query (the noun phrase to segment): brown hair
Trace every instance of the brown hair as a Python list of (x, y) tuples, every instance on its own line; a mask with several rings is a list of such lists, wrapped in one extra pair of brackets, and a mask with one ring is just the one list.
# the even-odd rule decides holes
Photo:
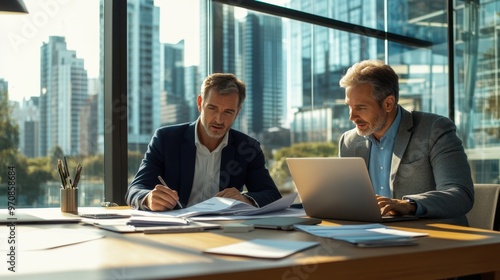
[(239, 80), (234, 74), (228, 73), (215, 73), (206, 77), (201, 87), (201, 91), (200, 95), (205, 99), (212, 88), (218, 91), (219, 94), (232, 94), (237, 93), (239, 96), (239, 106), (241, 109), (241, 106), (246, 97), (246, 87), (243, 81)]

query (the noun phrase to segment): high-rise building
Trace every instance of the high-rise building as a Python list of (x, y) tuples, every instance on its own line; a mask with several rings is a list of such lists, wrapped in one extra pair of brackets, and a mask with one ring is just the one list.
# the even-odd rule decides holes
[(80, 113), (81, 127), (82, 129), (80, 135), (80, 155), (93, 155), (98, 152), (97, 143), (97, 107), (98, 99), (97, 101), (98, 94), (88, 95), (88, 98), (84, 102)]
[(2, 78), (0, 78), (0, 92), (8, 92), (8, 82)]
[(200, 92), (201, 86), (201, 82), (199, 78), (198, 71), (198, 66), (192, 65), (190, 66), (186, 66), (184, 70), (184, 77), (185, 87), (184, 85), (185, 93), (184, 97), (188, 108), (189, 121), (194, 121), (198, 118), (199, 113), (196, 102), (196, 98)]
[(38, 146), (39, 140), (38, 130), (39, 124), (39, 96), (34, 96), (27, 99), (23, 99), (19, 106), (13, 113), (14, 119), (17, 121), (19, 129), (19, 148), (22, 153), (26, 156), (31, 158), (39, 156)]
[(242, 61), (241, 68), (241, 77), (245, 82), (247, 86), (247, 98), (244, 104), (248, 129), (248, 132), (255, 135), (260, 135), (270, 129), (281, 127), (285, 116), (282, 105), (285, 99), (284, 93), (283, 72), (283, 64), (282, 25), (281, 19), (276, 17), (261, 14), (249, 13), (241, 22)]
[(155, 129), (160, 126), (160, 60), (159, 23), (159, 8), (155, 6), (153, 0), (127, 0), (128, 5), (127, 28), (128, 53), (127, 62), (127, 87), (128, 139), (128, 144), (129, 150), (145, 151), (148, 144)]
[(200, 0), (200, 42), (207, 42), (208, 44), (200, 49), (200, 62), (199, 69), (200, 81), (213, 72), (226, 72), (238, 74), (236, 67), (236, 42), (235, 38), (237, 30), (236, 25), (236, 20), (234, 17), (234, 7), (215, 2), (210, 3), (210, 1)]
[(87, 96), (87, 72), (84, 67), (84, 60), (76, 57), (76, 51), (68, 50), (64, 37), (56, 36), (50, 36), (48, 42), (43, 44), (41, 48), (40, 78), (40, 120), (39, 151), (41, 156), (47, 156), (53, 148), (57, 147), (61, 148), (64, 153), (70, 155), (76, 155), (80, 154), (80, 113), (82, 105)]
[(182, 40), (175, 44), (162, 44), (162, 65), (161, 63), (162, 71), (162, 86), (161, 90), (167, 92), (168, 94), (180, 97), (183, 97), (184, 89), (184, 40)]
[[(213, 3), (207, 6), (206, 1), (200, 1), (200, 8), (201, 22), (205, 22), (205, 17), (212, 13), (210, 28), (201, 28), (201, 41), (211, 42), (207, 49), (201, 49), (200, 72), (203, 78), (211, 72), (228, 72), (236, 74), (246, 85), (247, 95), (241, 111), (233, 126), (237, 129), (255, 136), (264, 134), (270, 129), (274, 129), (282, 126), (285, 115), (283, 103), (286, 99), (284, 91), (284, 79), (283, 66), (282, 23), (280, 18), (261, 14), (250, 13), (245, 17), (240, 19), (235, 16), (234, 7), (217, 3)], [(212, 8), (211, 13), (207, 12), (208, 6)], [(208, 70), (206, 64), (213, 66)], [(211, 30), (210, 34), (206, 30)]]
[[(446, 115), (447, 94), (433, 94), (433, 89), (438, 91), (447, 89), (447, 73), (444, 69), (448, 62), (446, 58), (441, 55), (442, 49), (446, 49), (446, 34), (443, 28), (427, 28), (422, 32), (423, 24), (404, 25), (411, 17), (415, 21), (426, 19), (421, 12), (411, 5), (421, 5), (417, 2), (393, 1), (386, 4), (377, 0), (357, 1), (307, 0), (293, 0), (289, 3), (291, 8), (352, 24), (380, 30), (386, 30), (404, 36), (409, 34), (422, 40), (431, 40), (435, 45), (434, 55), (423, 49), (414, 50), (410, 54), (411, 47), (400, 43), (383, 40), (364, 35), (361, 29), (358, 34), (289, 20), (289, 43), (297, 48), (291, 48), (290, 73), (292, 107), (296, 110), (292, 124), (293, 142), (315, 141), (320, 138), (329, 141), (336, 141), (344, 131), (352, 127), (348, 118), (348, 113), (343, 106), (344, 92), (338, 83), (347, 68), (357, 62), (367, 59), (382, 59), (391, 65), (400, 77), (399, 104), (410, 110), (421, 110)], [(432, 10), (444, 10), (445, 2), (433, 2)], [(323, 122), (325, 107), (333, 110), (328, 114), (334, 121)], [(381, 16), (381, 10), (387, 11), (386, 17), (390, 19), (391, 25), (384, 27), (385, 20)], [(426, 67), (431, 59), (433, 63), (433, 68)], [(432, 81), (432, 85), (416, 81)]]
[[(162, 44), (162, 61), (161, 65), (162, 69), (162, 75), (161, 79), (162, 85), (160, 104), (161, 114), (160, 112), (161, 125), (167, 125), (191, 121), (187, 101), (185, 97), (185, 85), (184, 62), (184, 41), (182, 40), (176, 44)], [(189, 102), (195, 103), (195, 99), (194, 99)]]

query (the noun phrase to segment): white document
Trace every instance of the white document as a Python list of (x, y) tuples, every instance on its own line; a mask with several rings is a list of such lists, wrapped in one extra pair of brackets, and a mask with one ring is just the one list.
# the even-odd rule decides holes
[(296, 193), (292, 193), (260, 208), (256, 207), (235, 199), (218, 197), (214, 197), (186, 208), (162, 212), (140, 212), (139, 215), (162, 215), (174, 217), (180, 217), (184, 218), (197, 216), (210, 215), (258, 215), (286, 209), (294, 202), (298, 194)]
[(259, 239), (254, 239), (249, 241), (236, 243), (234, 244), (208, 249), (203, 252), (207, 253), (228, 255), (245, 256), (259, 258), (270, 258), (272, 259), (283, 258), (300, 251), (318, 245), (318, 242), (304, 241), (291, 241), (281, 240)]
[(416, 244), (413, 238), (418, 237), (428, 236), (427, 233), (412, 232), (394, 229), (381, 224), (363, 224), (359, 225), (331, 226), (305, 225), (295, 225), (295, 228), (320, 237), (325, 237), (348, 242), (362, 247), (383, 246), (391, 246), (412, 245)]
[(160, 216), (133, 216), (128, 219), (128, 220), (126, 224), (128, 225), (144, 227), (145, 226), (167, 226), (184, 225), (188, 225), (190, 222), (190, 220), (183, 218), (176, 217)]
[(19, 233), (19, 247), (21, 251), (30, 250), (40, 250), (49, 249), (76, 244), (93, 240), (103, 238), (103, 234), (96, 230), (86, 229), (66, 228), (52, 228), (50, 229), (37, 229)]
[(221, 215), (213, 216), (215, 215), (205, 216), (200, 216), (190, 217), (189, 219), (193, 221), (229, 221), (238, 220), (255, 219), (259, 218), (280, 217), (305, 217), (306, 215), (304, 209), (288, 208), (287, 209), (275, 211), (268, 213), (253, 215)]

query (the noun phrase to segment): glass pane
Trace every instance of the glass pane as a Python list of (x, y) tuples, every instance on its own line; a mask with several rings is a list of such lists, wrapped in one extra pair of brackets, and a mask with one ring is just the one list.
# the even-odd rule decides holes
[[(234, 56), (224, 56), (224, 59), (237, 61), (234, 71), (247, 83), (249, 89), (244, 111), (239, 115), (240, 124), (235, 127), (259, 139), (268, 155), (269, 165), (273, 177), (282, 192), (290, 190), (291, 182), (284, 157), (291, 156), (337, 156), (337, 142), (342, 133), (354, 126), (349, 120), (348, 109), (344, 104), (344, 91), (338, 84), (345, 70), (356, 62), (366, 59), (381, 59), (393, 66), (400, 77), (401, 98), (400, 103), (406, 109), (448, 114), (448, 78), (446, 48), (446, 24), (419, 25), (420, 32), (432, 34), (437, 42), (430, 48), (416, 48), (361, 35), (250, 11), (246, 11), (241, 17), (234, 16), (234, 24), (238, 26), (231, 35), (229, 27), (220, 31), (229, 39), (234, 38), (235, 44), (223, 45), (221, 51), (224, 55), (234, 53)], [(355, 24), (382, 28), (387, 25), (391, 31), (396, 27), (404, 30), (413, 26), (408, 17), (397, 17), (397, 11), (389, 9), (387, 23), (379, 15), (389, 8), (380, 5), (381, 1), (292, 1), (285, 5), (304, 11), (314, 10), (325, 16), (338, 18)], [(230, 21), (231, 13), (222, 13), (224, 23)], [(275, 123), (266, 123), (265, 119), (275, 119)], [(222, 69), (230, 72), (231, 67)], [(231, 46), (237, 50), (230, 51)], [(231, 10), (227, 6), (223, 10)]]
[[(100, 11), (99, 0), (48, 1), (24, 0), (30, 14), (1, 14), (0, 19), (0, 33), (3, 39), (0, 45), (0, 90), (4, 99), (0, 98), (0, 120), (2, 144), (0, 144), (0, 189), (4, 189), (6, 185), (7, 166), (14, 166), (16, 170), (17, 207), (58, 207), (61, 182), (57, 169), (57, 159), (67, 158), (70, 174), (74, 176), (77, 163), (81, 163), (83, 167), (81, 179), (78, 185), (80, 197), (79, 202), (80, 206), (97, 206), (104, 198), (102, 158), (102, 153), (97, 146), (97, 125), (99, 121), (97, 111), (99, 84), (99, 69), (100, 53), (99, 49)], [(0, 208), (4, 208), (6, 201), (6, 191), (0, 191)], [(5, 111), (5, 96), (8, 96), (11, 111)], [(3, 142), (4, 137), (15, 141)]]
[(500, 175), (499, 171), (500, 161), (500, 88), (499, 80), (500, 66), (500, 45), (498, 41), (500, 32), (498, 27), (500, 23), (500, 1), (481, 1), (481, 5), (474, 2), (464, 1), (456, 1), (454, 10), (456, 18), (454, 47), (456, 68), (455, 79), (455, 112), (459, 133), (464, 142), (471, 165), (474, 178), (476, 183), (500, 183)]
[(199, 0), (186, 0), (182, 1), (172, 0), (149, 1), (145, 0), (128, 0), (128, 79), (128, 159), (129, 183), (137, 171), (148, 144), (155, 130), (161, 126), (195, 121), (197, 117), (196, 97), (201, 84), (198, 74), (200, 51), (200, 23)]
[(409, 0), (405, 1), (399, 0), (353, 0), (349, 1), (341, 0), (318, 0), (314, 1), (306, 0), (259, 0), (259, 2), (263, 2), (339, 21), (353, 24), (393, 33), (423, 40), (429, 40), (436, 42), (434, 38), (439, 39), (444, 39), (440, 34), (446, 27), (446, 1), (424, 0), (413, 1)]

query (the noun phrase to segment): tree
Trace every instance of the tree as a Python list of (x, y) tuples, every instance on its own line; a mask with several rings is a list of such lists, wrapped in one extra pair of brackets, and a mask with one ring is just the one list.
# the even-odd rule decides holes
[(58, 159), (61, 159), (61, 161), (64, 157), (65, 156), (63, 151), (61, 147), (57, 145), (52, 148), (50, 153), (51, 157), (50, 161), (53, 166), (57, 166)]
[(1, 172), (6, 170), (7, 166), (16, 166), (16, 162), (18, 151), (19, 135), (18, 126), (12, 121), (11, 116), (12, 109), (9, 104), (7, 91), (0, 91), (0, 167), (3, 169), (0, 172), (0, 183), (6, 183), (6, 178), (7, 172)]
[(103, 180), (104, 178), (104, 155), (100, 154), (96, 155), (85, 157), (82, 162), (82, 175), (85, 179), (90, 180)]
[(46, 193), (42, 186), (45, 183), (56, 179), (54, 170), (56, 170), (56, 166), (51, 165), (48, 157), (29, 159), (19, 154), (17, 165), (21, 167), (17, 169), (18, 175), (17, 177), (18, 193), (25, 198), (27, 206), (36, 206), (36, 203), (39, 198)]
[(0, 168), (3, 168), (0, 172), (0, 183), (6, 183), (7, 166), (13, 166), (15, 169), (15, 178), (16, 192), (17, 196), (25, 198), (27, 206), (32, 206), (37, 199), (44, 193), (41, 185), (53, 178), (47, 160), (43, 161), (43, 158), (39, 160), (29, 160), (18, 152), (19, 139), (19, 131), (18, 127), (11, 118), (12, 109), (8, 102), (8, 95), (6, 91), (0, 91)]

